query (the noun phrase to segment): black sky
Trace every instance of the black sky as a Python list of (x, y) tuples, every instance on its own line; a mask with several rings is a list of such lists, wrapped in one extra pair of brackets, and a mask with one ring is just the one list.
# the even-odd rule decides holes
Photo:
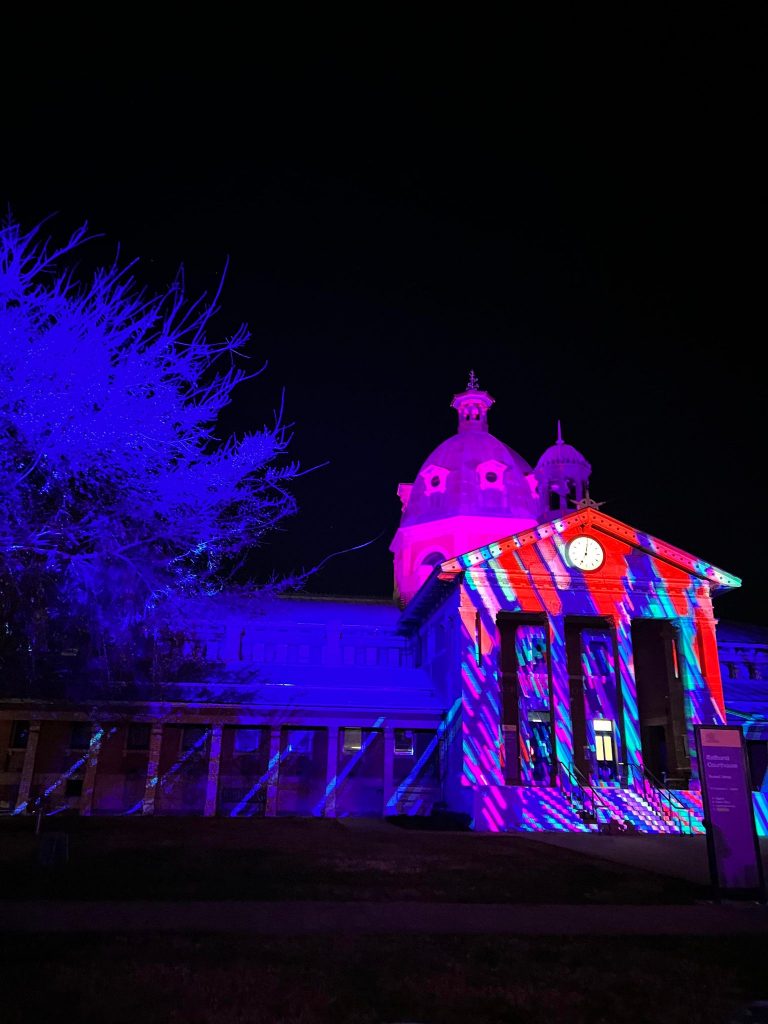
[(430, 451), (455, 429), (451, 395), (464, 387), (470, 367), (496, 399), (490, 429), (532, 463), (555, 437), (556, 421), (593, 465), (592, 493), (614, 515), (743, 577), (744, 588), (717, 603), (721, 617), (768, 623), (764, 591), (768, 562), (758, 518), (765, 506), (764, 237), (764, 16), (734, 18), (565, 26), (555, 35), (485, 24), (444, 44), (427, 36), (391, 46), (372, 33), (316, 45), (289, 39), (197, 59), (188, 52), (169, 63), (150, 50), (134, 59), (101, 45), (82, 60), (42, 59), (6, 105), (0, 197), (25, 226), (55, 212), (51, 230), (63, 234), (85, 221), (107, 237), (92, 252), (109, 260), (118, 241), (125, 258), (140, 257), (137, 275), (155, 289), (168, 283), (183, 262), (191, 293), (215, 289), (226, 259), (231, 260), (217, 324), (223, 334), (244, 320), (251, 327), (254, 364), (268, 359), (268, 369), (238, 394), (224, 426), (240, 430), (268, 421), (284, 386), (287, 418), (295, 425), (292, 453), (306, 467), (327, 463), (296, 486), (302, 512), (262, 549), (262, 570), (309, 568), (331, 552), (375, 539), (365, 550), (331, 560), (309, 585), (318, 592), (391, 594), (390, 541), (398, 522), (397, 483), (411, 480)]

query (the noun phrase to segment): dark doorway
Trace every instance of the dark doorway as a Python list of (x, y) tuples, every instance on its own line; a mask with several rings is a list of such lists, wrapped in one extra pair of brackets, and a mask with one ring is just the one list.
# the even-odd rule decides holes
[(660, 783), (670, 788), (687, 788), (690, 781), (690, 762), (686, 746), (686, 726), (683, 696), (683, 681), (680, 674), (681, 659), (677, 655), (677, 632), (671, 622), (665, 620), (639, 619), (632, 622), (632, 641), (638, 704), (640, 733), (644, 766)]
[(642, 745), (645, 765), (660, 780), (668, 778), (669, 773), (669, 765), (667, 754), (666, 727), (662, 724), (648, 724), (642, 728), (641, 733)]

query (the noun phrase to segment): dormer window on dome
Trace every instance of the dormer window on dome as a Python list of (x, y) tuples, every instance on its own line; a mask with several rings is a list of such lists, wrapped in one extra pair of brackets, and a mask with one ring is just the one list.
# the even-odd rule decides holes
[(421, 469), (420, 475), (424, 482), (425, 490), (427, 494), (436, 493), (445, 493), (449, 471), (448, 469), (432, 464)]
[(478, 479), (481, 490), (498, 490), (503, 492), (505, 487), (504, 481), (504, 477), (507, 467), (505, 464), (495, 460), (486, 460), (477, 466)]

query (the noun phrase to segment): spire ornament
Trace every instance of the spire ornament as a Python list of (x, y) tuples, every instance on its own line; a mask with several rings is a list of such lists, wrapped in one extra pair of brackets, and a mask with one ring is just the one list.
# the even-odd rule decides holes
[(590, 509), (597, 509), (606, 503), (604, 502), (597, 502), (592, 499), (589, 494), (588, 488), (586, 488), (584, 498), (575, 502), (575, 506), (577, 510)]
[(466, 390), (471, 391), (479, 390), (479, 381), (474, 372), (474, 370), (470, 370), (469, 377)]

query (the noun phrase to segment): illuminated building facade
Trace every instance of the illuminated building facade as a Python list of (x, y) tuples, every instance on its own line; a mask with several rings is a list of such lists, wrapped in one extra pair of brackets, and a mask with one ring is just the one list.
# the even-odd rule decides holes
[(755, 627), (717, 627), (712, 598), (740, 581), (700, 559), (604, 514), (588, 496), (590, 465), (561, 435), (532, 467), (487, 429), (492, 399), (471, 376), (467, 389), (452, 399), (459, 419), (458, 432), (431, 452), (413, 483), (399, 485), (403, 517), (393, 541), (395, 601), (291, 596), (249, 607), (225, 597), (190, 630), (189, 644), (203, 652), (208, 670), (203, 681), (163, 684), (162, 692), (141, 700), (116, 685), (106, 698), (81, 705), (6, 699), (0, 709), (0, 802), (7, 812), (78, 810), (82, 814), (324, 815), (427, 814), (439, 807), (466, 814), (477, 830), (574, 830), (701, 831), (701, 804), (693, 725), (738, 721), (749, 744), (758, 828), (768, 833), (768, 632)]

